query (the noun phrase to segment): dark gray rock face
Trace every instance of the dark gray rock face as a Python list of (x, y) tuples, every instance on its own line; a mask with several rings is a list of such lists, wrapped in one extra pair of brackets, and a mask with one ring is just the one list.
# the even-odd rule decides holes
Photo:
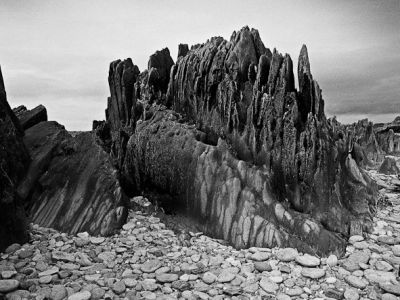
[(179, 44), (178, 49), (178, 58), (182, 56), (182, 57), (186, 55), (189, 51), (189, 48), (187, 44)]
[(16, 243), (22, 243), (26, 241), (28, 237), (27, 230), (27, 222), (22, 202), (18, 197), (16, 193), (16, 186), (23, 176), (29, 163), (29, 154), (22, 141), (23, 135), (23, 131), (16, 117), (8, 104), (1, 69), (0, 70), (0, 251), (4, 250), (9, 244)]
[(40, 105), (30, 110), (29, 110), (24, 106), (20, 106), (16, 108), (13, 109), (13, 111), (19, 120), (20, 123), (23, 129), (24, 130), (25, 130), (41, 122), (47, 121), (47, 112), (46, 108), (42, 105)]
[(159, 90), (165, 93), (167, 89), (170, 76), (170, 70), (174, 62), (172, 59), (168, 48), (165, 48), (160, 51), (156, 51), (155, 53), (150, 56), (148, 64), (149, 75), (148, 80), (148, 85), (153, 88), (157, 91)]
[[(234, 32), (229, 42), (219, 37), (213, 38), (204, 44), (194, 46), (171, 67), (167, 96), (161, 95), (152, 105), (144, 92), (139, 95), (144, 111), (139, 120), (129, 128), (132, 133), (120, 161), (121, 178), (137, 193), (147, 189), (157, 189), (173, 196), (179, 205), (201, 220), (207, 232), (217, 237), (225, 238), (237, 247), (290, 245), (317, 253), (342, 252), (345, 246), (345, 236), (369, 229), (376, 188), (371, 179), (357, 164), (357, 155), (352, 136), (345, 127), (333, 120), (327, 120), (324, 114), (324, 103), (319, 86), (312, 76), (306, 46), (301, 49), (298, 68), (299, 92), (295, 88), (292, 60), (289, 55), (281, 55), (276, 49), (272, 52), (264, 46), (256, 30), (245, 27), (238, 32)], [(141, 91), (148, 89), (139, 76)]]
[(117, 60), (110, 64), (109, 75), (108, 79), (109, 83), (111, 96), (108, 100), (108, 104), (106, 112), (106, 116), (114, 131), (118, 130), (122, 126), (129, 126), (132, 122), (132, 113), (136, 103), (136, 99), (134, 91), (134, 85), (140, 72), (137, 66), (133, 64), (131, 59), (127, 59), (123, 61)]
[(28, 211), (33, 222), (46, 227), (50, 227), (73, 234), (79, 232), (86, 231), (92, 234), (99, 234), (106, 235), (111, 234), (122, 225), (126, 217), (126, 198), (119, 185), (114, 167), (108, 154), (96, 143), (94, 135), (90, 132), (81, 133), (73, 137), (65, 130), (63, 126), (55, 122), (42, 122), (25, 131), (24, 142), (29, 151), (32, 161), (25, 176), (19, 185), (18, 192), (21, 198), (26, 199)]

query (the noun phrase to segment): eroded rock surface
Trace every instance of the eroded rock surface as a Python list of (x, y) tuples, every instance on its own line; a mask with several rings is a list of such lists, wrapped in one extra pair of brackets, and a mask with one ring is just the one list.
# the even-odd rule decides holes
[(7, 101), (6, 93), (1, 70), (0, 68), (0, 251), (13, 242), (24, 242), (27, 238), (26, 218), (22, 202), (16, 193), (16, 186), (24, 175), (29, 162), (29, 154), (23, 143), (23, 131), (18, 120), (12, 111)]
[(126, 217), (125, 203), (126, 199), (118, 183), (116, 172), (109, 156), (95, 141), (95, 137), (89, 132), (81, 133), (73, 137), (65, 130), (63, 126), (55, 122), (42, 122), (25, 131), (24, 142), (28, 149), (32, 160), (27, 173), (18, 188), (19, 195), (27, 201), (28, 210), (32, 219), (35, 223), (54, 228), (70, 233), (75, 233), (81, 231), (87, 231), (93, 234), (100, 234), (105, 235), (113, 233), (115, 229), (120, 228)]
[[(215, 236), (225, 238), (238, 247), (290, 245), (318, 253), (343, 252), (346, 235), (369, 230), (376, 189), (369, 177), (359, 166), (359, 160), (352, 136), (345, 127), (334, 120), (327, 120), (324, 114), (324, 103), (318, 83), (313, 79), (306, 46), (301, 49), (298, 67), (299, 91), (295, 89), (292, 61), (289, 55), (282, 55), (277, 50), (271, 51), (264, 46), (256, 30), (245, 27), (227, 41), (220, 37), (212, 38), (204, 44), (194, 46), (184, 55), (179, 56), (176, 64), (171, 67), (167, 94), (152, 92), (149, 69), (138, 76), (135, 85), (141, 88), (137, 100), (143, 110), (135, 114), (136, 124), (120, 123), (118, 132), (111, 127), (112, 144), (118, 144), (118, 165), (125, 184), (138, 194), (147, 189), (155, 189), (173, 196), (177, 204), (205, 222), (206, 231)], [(116, 87), (110, 84), (111, 95)], [(107, 123), (115, 122), (108, 116)], [(171, 65), (167, 62), (163, 70)], [(128, 110), (136, 109), (133, 104)], [(119, 138), (124, 131), (124, 139)]]

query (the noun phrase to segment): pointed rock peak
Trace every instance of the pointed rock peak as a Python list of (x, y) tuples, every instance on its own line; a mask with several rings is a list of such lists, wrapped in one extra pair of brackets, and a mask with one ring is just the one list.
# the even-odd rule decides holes
[(237, 43), (241, 37), (244, 33), (251, 34), (250, 29), (248, 26), (244, 26), (238, 31), (234, 31), (231, 36), (230, 41), (232, 43)]
[(303, 45), (300, 52), (298, 63), (298, 71), (300, 76), (300, 72), (303, 73), (307, 73), (310, 77), (311, 75), (310, 64), (308, 55), (308, 51), (306, 45), (303, 44)]

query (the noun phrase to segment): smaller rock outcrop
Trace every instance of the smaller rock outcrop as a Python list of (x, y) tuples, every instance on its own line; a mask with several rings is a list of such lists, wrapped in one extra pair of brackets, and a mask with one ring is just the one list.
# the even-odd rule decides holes
[(366, 167), (373, 167), (376, 162), (382, 161), (384, 152), (381, 146), (378, 141), (377, 136), (375, 132), (373, 123), (367, 119), (363, 119), (355, 123), (346, 126), (353, 136), (351, 138), (354, 142), (354, 149), (357, 154), (356, 160), (361, 166)]
[(386, 156), (384, 160), (378, 170), (378, 172), (383, 174), (390, 175), (396, 175), (400, 174), (400, 171), (397, 165), (396, 160), (394, 157)]
[(16, 195), (16, 187), (18, 183), (24, 175), (26, 169), (29, 162), (29, 155), (27, 150), (23, 143), (23, 131), (18, 120), (12, 111), (7, 101), (6, 93), (2, 75), (0, 68), (0, 252), (10, 244), (16, 242), (21, 243), (26, 241), (28, 237), (27, 232), (27, 223), (21, 199)]
[(42, 105), (40, 105), (36, 107), (31, 110), (28, 110), (25, 106), (21, 105), (23, 106), (17, 106), (19, 107), (13, 109), (13, 111), (19, 120), (20, 123), (23, 129), (24, 130), (25, 130), (41, 122), (47, 121), (48, 120), (46, 108)]
[(123, 224), (126, 218), (126, 212), (127, 200), (118, 183), (116, 171), (108, 154), (96, 142), (95, 136), (90, 132), (84, 132), (72, 137), (58, 122), (42, 122), (25, 131), (24, 142), (28, 149), (32, 160), (26, 175), (19, 185), (18, 192), (21, 198), (26, 199), (27, 209), (34, 223), (71, 233), (86, 231), (92, 234), (98, 234), (107, 235), (112, 233)]

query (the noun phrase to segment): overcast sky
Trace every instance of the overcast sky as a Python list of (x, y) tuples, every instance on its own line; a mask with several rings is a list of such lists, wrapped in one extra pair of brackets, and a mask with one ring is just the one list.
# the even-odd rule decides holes
[(11, 107), (23, 104), (30, 108), (42, 103), (47, 107), (49, 119), (58, 121), (69, 130), (89, 130), (93, 119), (104, 119), (104, 111), (109, 93), (107, 80), (109, 61), (130, 56), (141, 71), (146, 67), (148, 58), (156, 50), (168, 47), (175, 61), (178, 43), (194, 44), (204, 42), (212, 36), (222, 36), (229, 39), (232, 32), (246, 25), (258, 29), (265, 45), (271, 49), (275, 47), (282, 53), (289, 53), (296, 64), (299, 52), (303, 42), (308, 47), (312, 72), (322, 88), (328, 116), (336, 115), (340, 121), (349, 122), (367, 116), (375, 121), (389, 121), (400, 114), (400, 0), (337, 0), (289, 1), (265, 0), (255, 1), (185, 0), (179, 1), (167, 0), (92, 1), (0, 0), (0, 62)]

